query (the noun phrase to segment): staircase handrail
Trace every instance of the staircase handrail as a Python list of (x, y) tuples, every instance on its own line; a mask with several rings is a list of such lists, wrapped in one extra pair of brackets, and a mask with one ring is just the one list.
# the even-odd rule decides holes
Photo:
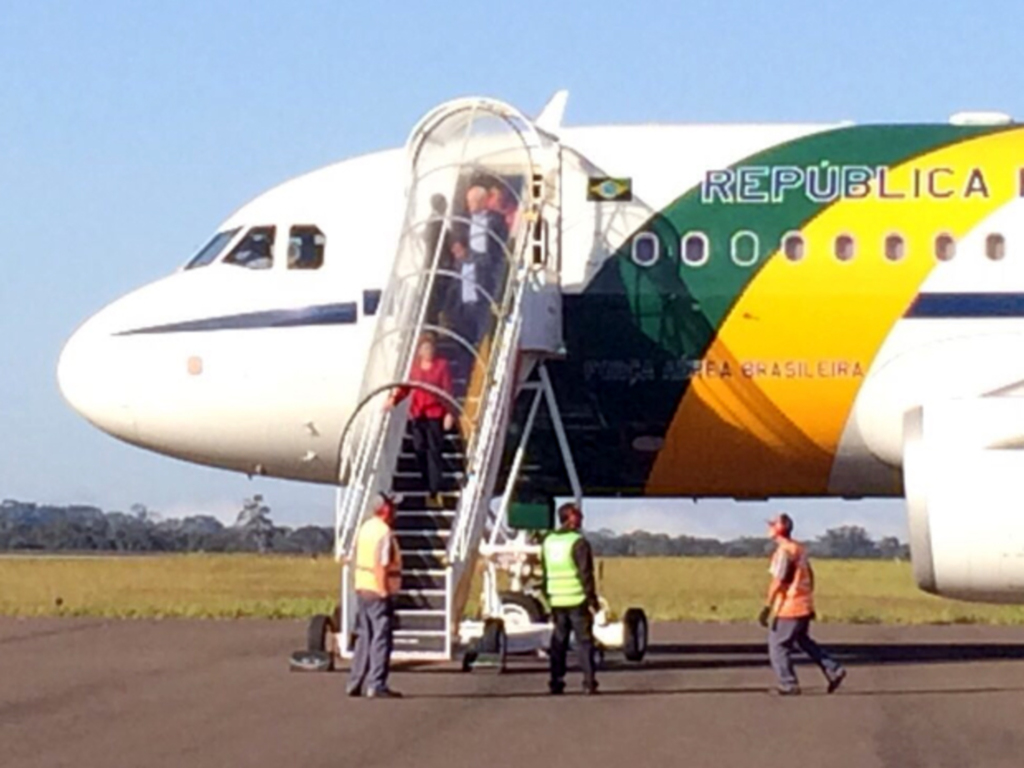
[[(452, 395), (439, 387), (425, 382), (404, 380), (386, 383), (376, 387), (364, 396), (343, 429), (340, 444), (344, 445), (355, 421), (361, 414), (361, 410), (373, 399), (384, 392), (402, 388), (424, 390), (447, 403), (452, 413), (464, 414), (465, 409)], [(356, 529), (358, 521), (351, 518), (354, 507), (343, 503), (335, 528), (335, 539), (336, 545), (335, 558), (341, 560), (351, 543), (347, 538), (347, 533)], [(384, 427), (378, 432), (386, 432), (387, 421), (391, 416), (391, 412), (385, 412), (384, 417), (379, 423)], [(342, 535), (346, 535), (346, 541), (342, 541)], [(363, 456), (362, 451), (358, 456)]]
[[(501, 296), (485, 296), (496, 316), (494, 343), (485, 365), (480, 405), (465, 422), (468, 434), (466, 460), (466, 488), (456, 514), (458, 532), (449, 545), (449, 553), (464, 559), (470, 534), (476, 527), (478, 513), (489, 485), (496, 436), (491, 434), (504, 417), (510, 376), (508, 370), (518, 348), (519, 316), (527, 271), (522, 260), (528, 250), (529, 224), (539, 213), (539, 201), (530, 199), (526, 193), (514, 232), (503, 245), (508, 270)], [(335, 530), (335, 555), (341, 560), (354, 544), (355, 531), (371, 505), (371, 494), (382, 487), (383, 476), (394, 472), (382, 453), (401, 438), (407, 418), (407, 412), (365, 413), (362, 405), (395, 383), (373, 387), (362, 396), (360, 408), (354, 412), (339, 444), (338, 481), (347, 480), (347, 490), (339, 501)], [(404, 282), (417, 271), (403, 273), (402, 250), (418, 240), (412, 235), (429, 219), (413, 222), (413, 198), (422, 179), (413, 174), (413, 182), (407, 189), (408, 205), (400, 239), (399, 254), (381, 302), (389, 313), (381, 316), (370, 351), (381, 350), (385, 377), (408, 381), (415, 361), (417, 342), (425, 324), (434, 282), (439, 272), (441, 245), (436, 246), (422, 277), (427, 285), (414, 293), (415, 304), (397, 313), (393, 306)], [(452, 114), (452, 105), (501, 117), (520, 135), (526, 158), (526, 179), (532, 179), (535, 167), (533, 153), (541, 138), (533, 125), (512, 109), (491, 100), (473, 98), (447, 104), (425, 116), (410, 137), (407, 154), (414, 170), (431, 129)], [(444, 169), (479, 163), (468, 157), (472, 116), (463, 135), (459, 162), (447, 164)], [(381, 343), (390, 333), (409, 333), (396, 344), (393, 363), (389, 358), (392, 353)], [(467, 217), (447, 216), (438, 243), (442, 243), (450, 223)], [(360, 418), (367, 420), (349, 440), (348, 430)], [(397, 326), (390, 328), (380, 323), (393, 318)], [(363, 389), (371, 382), (365, 378)], [(459, 408), (464, 418), (467, 410)]]
[(466, 452), (466, 483), (459, 501), (456, 517), (456, 527), (449, 542), (447, 557), (450, 563), (461, 563), (469, 552), (471, 534), (476, 528), (485, 506), (492, 475), (496, 470), (494, 463), (494, 451), (500, 437), (498, 427), (504, 421), (505, 411), (509, 407), (515, 378), (513, 364), (517, 356), (521, 317), (522, 298), (527, 282), (525, 271), (521, 266), (517, 271), (515, 291), (510, 312), (503, 321), (496, 350), (492, 353), (497, 363), (493, 378), (480, 411), (484, 419), (474, 435), (474, 441)]

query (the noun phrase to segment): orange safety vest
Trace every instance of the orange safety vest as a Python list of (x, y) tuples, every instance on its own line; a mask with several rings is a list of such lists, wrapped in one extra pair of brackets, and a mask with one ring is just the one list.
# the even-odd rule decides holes
[[(385, 597), (396, 594), (401, 586), (401, 555), (397, 541), (388, 525), (378, 517), (374, 516), (365, 521), (360, 528), (356, 543), (354, 588), (358, 592), (363, 592)], [(384, 547), (389, 547), (390, 555), (387, 563), (381, 568), (381, 557)]]
[[(780, 618), (800, 618), (811, 616), (814, 612), (813, 590), (814, 586), (813, 574), (805, 546), (793, 541), (787, 540), (779, 543), (772, 562), (783, 553), (787, 556), (789, 563), (789, 571), (787, 575), (791, 575), (791, 580), (784, 584), (784, 589), (781, 598), (776, 598), (777, 603), (775, 615)], [(772, 573), (777, 570), (773, 566)]]

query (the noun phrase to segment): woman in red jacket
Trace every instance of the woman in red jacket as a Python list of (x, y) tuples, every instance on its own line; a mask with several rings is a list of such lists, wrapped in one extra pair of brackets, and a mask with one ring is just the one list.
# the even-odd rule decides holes
[[(443, 469), (442, 458), (444, 432), (452, 429), (454, 420), (448, 401), (428, 389), (405, 386), (395, 390), (387, 404), (390, 409), (411, 395), (409, 413), (413, 445), (422, 475), (426, 481), (429, 495), (427, 505), (436, 508), (442, 505), (439, 493)], [(436, 353), (436, 344), (434, 334), (428, 332), (421, 336), (409, 380), (414, 383), (424, 384), (449, 395), (453, 392), (450, 369), (447, 359)]]

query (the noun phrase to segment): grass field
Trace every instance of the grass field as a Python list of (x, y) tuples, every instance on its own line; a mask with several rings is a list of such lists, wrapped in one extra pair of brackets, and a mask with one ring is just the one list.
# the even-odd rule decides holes
[[(331, 558), (236, 555), (176, 555), (135, 557), (0, 557), (0, 615), (22, 616), (181, 617), (204, 618), (303, 618), (332, 610), (337, 598), (338, 567)], [(718, 622), (751, 621), (760, 608), (766, 583), (766, 561), (702, 558), (624, 559), (601, 560), (601, 591), (617, 611), (636, 604), (645, 608), (651, 618)], [(899, 562), (818, 560), (815, 565), (818, 588), (818, 614), (822, 621), (908, 624), (945, 623), (1024, 624), (1024, 606), (985, 606), (945, 600), (924, 594), (915, 588), (909, 564)]]

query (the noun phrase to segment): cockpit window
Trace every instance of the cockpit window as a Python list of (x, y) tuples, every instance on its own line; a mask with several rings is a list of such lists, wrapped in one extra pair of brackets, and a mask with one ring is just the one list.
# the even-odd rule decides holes
[(275, 226), (260, 226), (251, 228), (224, 260), (224, 263), (245, 267), (251, 269), (268, 269), (272, 267), (273, 261), (273, 248), (275, 236)]
[(240, 228), (232, 229), (216, 233), (204, 247), (199, 250), (187, 264), (185, 269), (191, 269), (206, 266), (213, 262), (217, 258), (238, 232)]
[(289, 237), (288, 256), (288, 269), (309, 270), (319, 269), (323, 263), (326, 238), (320, 229), (311, 225), (298, 225), (291, 228)]

